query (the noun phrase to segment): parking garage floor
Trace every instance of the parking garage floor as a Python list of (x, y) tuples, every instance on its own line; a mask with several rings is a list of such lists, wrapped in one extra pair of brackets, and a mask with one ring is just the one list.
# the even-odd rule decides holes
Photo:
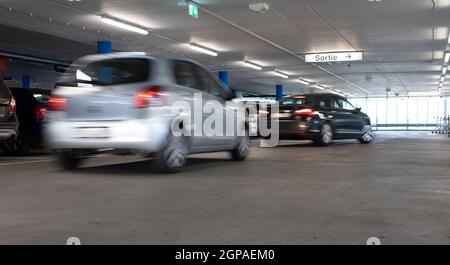
[(306, 142), (284, 142), (280, 147), (273, 149), (254, 148), (248, 161), (242, 163), (229, 161), (226, 154), (209, 154), (192, 156), (184, 172), (171, 175), (161, 175), (152, 170), (152, 164), (135, 157), (120, 157), (100, 156), (88, 161), (83, 168), (72, 172), (58, 171), (51, 156), (39, 152), (25, 158), (1, 157), (0, 168), (0, 244), (64, 244), (69, 237), (78, 236), (84, 244), (344, 244), (365, 244), (369, 237), (379, 237), (383, 244), (450, 244), (450, 180), (449, 176), (450, 146), (447, 138), (423, 133), (396, 133), (380, 132), (374, 145), (361, 145), (351, 141), (340, 142), (325, 148), (313, 146)]

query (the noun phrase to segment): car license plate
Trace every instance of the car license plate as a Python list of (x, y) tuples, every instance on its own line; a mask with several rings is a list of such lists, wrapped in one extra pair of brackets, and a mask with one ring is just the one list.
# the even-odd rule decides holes
[(109, 135), (108, 128), (104, 127), (82, 127), (84, 128), (79, 128), (79, 137), (82, 138), (109, 138)]

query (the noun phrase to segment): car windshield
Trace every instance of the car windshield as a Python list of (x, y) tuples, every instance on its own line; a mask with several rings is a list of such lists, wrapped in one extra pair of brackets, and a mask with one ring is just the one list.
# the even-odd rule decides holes
[(280, 105), (284, 106), (295, 105), (306, 105), (310, 104), (310, 100), (306, 97), (302, 96), (297, 96), (299, 97), (289, 97), (285, 98), (280, 101)]
[(4, 82), (1, 78), (0, 81), (0, 98), (9, 98), (10, 94), (9, 91)]
[(69, 74), (68, 78), (66, 77), (64, 81), (59, 83), (58, 85), (71, 86), (78, 86), (78, 83), (90, 84), (102, 86), (117, 85), (142, 82), (148, 80), (150, 69), (150, 62), (148, 59), (134, 58), (123, 58), (119, 59), (111, 59), (92, 62), (85, 65), (73, 65), (65, 75)]

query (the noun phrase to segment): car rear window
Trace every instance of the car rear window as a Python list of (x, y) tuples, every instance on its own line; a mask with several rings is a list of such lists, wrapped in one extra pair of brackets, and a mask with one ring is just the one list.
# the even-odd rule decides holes
[(0, 98), (9, 98), (10, 96), (10, 95), (9, 91), (4, 82), (1, 78), (0, 80)]
[(284, 106), (297, 105), (310, 105), (311, 103), (311, 102), (310, 98), (302, 96), (298, 96), (294, 97), (290, 97), (284, 98), (280, 101), (280, 105)]
[(71, 84), (84, 83), (102, 86), (117, 85), (142, 82), (148, 80), (151, 66), (150, 60), (139, 58), (122, 58), (118, 59), (110, 59), (93, 62), (83, 65), (73, 65), (69, 71), (71, 77), (69, 82), (62, 82), (67, 86)]

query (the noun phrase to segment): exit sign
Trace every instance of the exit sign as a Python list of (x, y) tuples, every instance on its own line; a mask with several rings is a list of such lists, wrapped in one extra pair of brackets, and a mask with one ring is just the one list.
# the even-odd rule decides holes
[(198, 6), (195, 5), (191, 3), (189, 3), (189, 15), (193, 17), (194, 18), (198, 19), (199, 17), (199, 11)]
[(338, 62), (343, 62), (358, 61), (362, 61), (364, 56), (363, 52), (339, 52), (335, 53), (325, 53), (311, 54), (307, 54), (305, 57), (305, 62), (308, 63), (317, 63)]

